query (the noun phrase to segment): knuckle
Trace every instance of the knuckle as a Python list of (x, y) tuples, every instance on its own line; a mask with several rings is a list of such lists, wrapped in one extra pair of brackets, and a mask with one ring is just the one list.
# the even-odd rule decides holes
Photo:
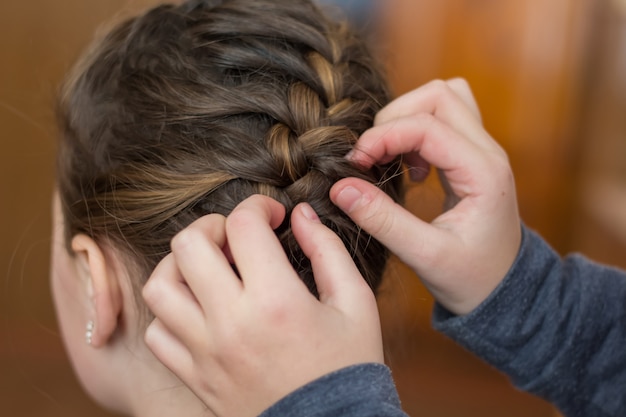
[(269, 295), (261, 298), (258, 303), (257, 307), (260, 318), (263, 322), (269, 323), (272, 327), (277, 326), (282, 327), (283, 324), (289, 320), (290, 314), (289, 302), (284, 297), (277, 297)]
[(197, 360), (200, 361), (208, 358), (219, 359), (226, 362), (231, 358), (235, 357), (240, 354), (241, 347), (245, 345), (249, 335), (249, 327), (247, 327), (241, 317), (235, 313), (231, 318), (228, 324), (224, 323), (213, 323), (211, 327), (211, 336), (208, 340), (204, 333), (200, 333), (195, 342), (188, 345), (196, 347), (192, 353), (198, 354)]
[(145, 304), (150, 310), (154, 315), (158, 317), (159, 313), (163, 310), (163, 306), (167, 306), (167, 290), (163, 286), (159, 285), (153, 285), (147, 289), (146, 289), (145, 285), (142, 291), (142, 296)]
[(439, 79), (432, 82), (431, 88), (434, 90), (437, 102), (441, 102), (452, 99), (456, 95), (449, 81), (446, 81)]
[(248, 206), (238, 206), (226, 219), (226, 228), (227, 232), (235, 230), (244, 230), (251, 226), (254, 222), (255, 212)]
[(143, 287), (141, 291), (142, 297), (148, 306), (149, 306), (155, 302), (157, 297), (153, 288), (154, 284), (153, 281), (149, 280)]
[[(433, 114), (429, 113), (419, 113), (414, 116), (416, 121), (419, 125), (423, 127), (424, 131), (428, 134), (434, 132), (436, 128), (438, 123), (437, 118)], [(400, 136), (399, 140), (404, 140), (404, 138)]]
[(322, 265), (325, 263), (329, 262), (329, 259), (335, 259), (339, 256), (343, 255), (348, 256), (346, 246), (341, 242), (337, 242), (333, 240), (328, 240), (326, 243), (320, 242), (320, 245), (312, 250), (308, 257), (312, 265)]
[(369, 233), (372, 235), (379, 237), (383, 236), (387, 236), (393, 233), (395, 223), (394, 216), (390, 212), (382, 210), (372, 210), (366, 220), (370, 224)]
[(153, 279), (149, 279), (142, 289), (142, 296), (147, 305), (152, 308), (153, 306), (157, 305), (162, 297), (162, 290), (160, 281)]
[(440, 79), (434, 79), (436, 80), (432, 80), (429, 84), (429, 87), (435, 90), (436, 91), (442, 92), (448, 90), (448, 86), (446, 82), (444, 80)]
[(448, 86), (453, 85), (457, 88), (465, 90), (469, 92), (471, 89), (469, 84), (467, 80), (463, 77), (455, 77), (448, 80)]
[(317, 232), (311, 235), (312, 248), (310, 256), (311, 261), (324, 257), (324, 253), (332, 252), (345, 251), (345, 246), (339, 237), (332, 231), (323, 226)]
[(170, 246), (173, 252), (185, 250), (193, 246), (202, 241), (219, 239), (225, 223), (225, 217), (220, 214), (215, 213), (206, 215), (198, 219), (180, 231), (171, 239)]
[(202, 231), (197, 228), (192, 224), (186, 228), (179, 232), (173, 237), (171, 241), (170, 246), (173, 252), (182, 251), (194, 245), (194, 242), (196, 242), (204, 237)]

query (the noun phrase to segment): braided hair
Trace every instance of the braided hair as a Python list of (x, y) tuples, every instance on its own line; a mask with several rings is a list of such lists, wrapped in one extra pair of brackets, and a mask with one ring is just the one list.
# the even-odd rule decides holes
[[(58, 158), (58, 183), (66, 227), (66, 241), (79, 232), (108, 242), (128, 256), (139, 271), (136, 287), (141, 287), (156, 264), (168, 253), (170, 238), (197, 218), (208, 213), (229, 214), (239, 202), (256, 193), (270, 196), (283, 204), (289, 213), (298, 202), (310, 202), (324, 224), (339, 234), (366, 280), (374, 290), (379, 284), (388, 254), (384, 247), (354, 225), (329, 199), (329, 188), (342, 177), (358, 177), (376, 184), (397, 201), (402, 198), (398, 162), (362, 170), (344, 158), (390, 98), (387, 87), (367, 46), (345, 24), (328, 19), (309, 0), (196, 0), (177, 5), (162, 5), (118, 25), (92, 46), (67, 80), (61, 93), (58, 110), (61, 134)], [(276, 231), (290, 259), (306, 285), (316, 294), (310, 263), (297, 244), (287, 218)]]

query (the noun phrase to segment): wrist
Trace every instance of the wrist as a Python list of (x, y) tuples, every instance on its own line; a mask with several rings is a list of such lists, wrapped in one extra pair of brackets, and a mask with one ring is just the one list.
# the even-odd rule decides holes
[(377, 363), (365, 363), (346, 367), (325, 375), (295, 390), (264, 411), (259, 417), (279, 417), (290, 415), (301, 417), (349, 415), (370, 416), (376, 415), (376, 411), (387, 405), (400, 410), (400, 401), (389, 369), (386, 365)]

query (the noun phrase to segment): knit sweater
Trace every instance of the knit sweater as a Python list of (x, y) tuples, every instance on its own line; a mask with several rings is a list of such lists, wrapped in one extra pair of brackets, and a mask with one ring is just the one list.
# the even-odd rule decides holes
[[(563, 259), (535, 233), (524, 227), (522, 244), (517, 258), (504, 280), (482, 304), (469, 314), (458, 317), (436, 303), (433, 316), (434, 327), (509, 376), (515, 386), (544, 398), (559, 408), (566, 417), (626, 417), (626, 272), (594, 263), (579, 255), (572, 255)], [(327, 375), (295, 391), (265, 411), (260, 417), (328, 417), (332, 416), (355, 417), (390, 417), (407, 416), (402, 410), (389, 368), (378, 364), (363, 364), (346, 368)]]

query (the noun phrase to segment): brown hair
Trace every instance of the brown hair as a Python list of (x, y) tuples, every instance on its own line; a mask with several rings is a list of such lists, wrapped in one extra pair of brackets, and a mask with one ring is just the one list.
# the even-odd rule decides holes
[[(362, 178), (378, 185), (397, 201), (400, 197), (399, 162), (362, 171), (343, 158), (363, 132), (371, 126), (375, 115), (389, 99), (387, 86), (364, 42), (343, 24), (328, 19), (307, 0), (197, 0), (177, 5), (159, 6), (138, 17), (123, 22), (95, 43), (67, 80), (58, 106), (61, 141), (58, 157), (58, 183), (68, 239), (78, 233), (86, 233), (98, 241), (105, 241), (130, 257), (141, 276), (134, 285), (139, 288), (160, 259), (168, 253), (171, 237), (197, 218), (208, 213), (228, 214), (239, 202), (253, 194), (266, 194), (285, 205), (288, 213), (298, 202), (309, 202), (325, 224), (341, 237), (371, 288), (378, 287), (387, 257), (386, 248), (355, 226), (329, 199), (329, 189), (337, 180), (349, 176)], [(276, 231), (295, 268), (312, 292), (316, 292), (310, 264), (292, 236), (288, 218)]]

